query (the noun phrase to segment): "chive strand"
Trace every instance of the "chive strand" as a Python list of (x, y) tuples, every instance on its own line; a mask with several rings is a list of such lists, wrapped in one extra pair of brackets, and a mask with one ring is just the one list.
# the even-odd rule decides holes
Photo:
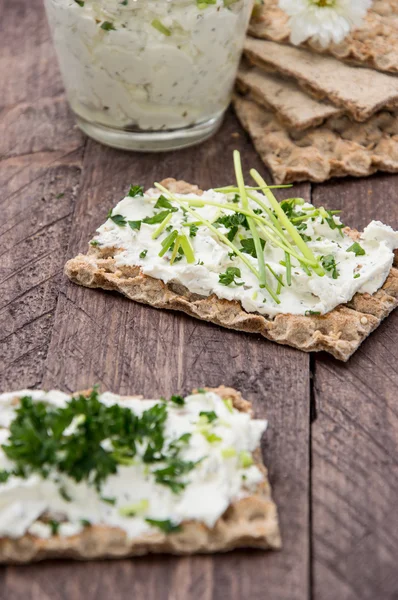
[[(252, 235), (258, 262), (259, 272), (260, 287), (263, 287), (267, 289), (267, 284), (265, 268), (264, 254), (259, 235), (256, 227), (251, 217), (247, 217), (247, 221)], [(243, 207), (247, 211), (249, 208), (248, 200), (246, 194), (241, 163), (240, 154), (236, 149), (233, 154), (235, 174)]]
[[(316, 260), (314, 254), (301, 237), (299, 233), (289, 219), (270, 190), (265, 188), (264, 192), (279, 219), (287, 231), (291, 236), (293, 240), (304, 256), (305, 257), (316, 264), (314, 270), (318, 275), (322, 276), (325, 274), (323, 269)], [(258, 172), (254, 168), (249, 172), (258, 185), (266, 186), (265, 182)]]
[(195, 211), (188, 206), (184, 206), (184, 202), (175, 197), (170, 191), (159, 183), (154, 184), (157, 189), (158, 189), (170, 199), (182, 206), (198, 221), (203, 225), (204, 225), (210, 230), (218, 237), (239, 257), (254, 274), (259, 279), (259, 273), (251, 263), (237, 247), (233, 243), (229, 241), (227, 237), (220, 233), (217, 228), (213, 226), (210, 222), (203, 218)]

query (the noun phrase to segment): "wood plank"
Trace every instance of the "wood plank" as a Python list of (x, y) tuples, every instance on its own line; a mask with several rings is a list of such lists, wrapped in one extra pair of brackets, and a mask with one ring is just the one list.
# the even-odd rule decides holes
[[(219, 557), (169, 558), (147, 558), (109, 563), (43, 565), (39, 567), (9, 568), (5, 580), (7, 600), (23, 596), (29, 598), (75, 598), (122, 599), (129, 593), (132, 597), (185, 599), (189, 597), (203, 600), (228, 597), (237, 600), (243, 597), (263, 598), (266, 588), (271, 599), (302, 600), (308, 597), (309, 547), (308, 525), (309, 513), (309, 356), (271, 343), (257, 337), (225, 330), (172, 312), (160, 311), (133, 303), (115, 294), (85, 289), (63, 281), (44, 379), (44, 386), (74, 390), (98, 382), (102, 388), (123, 392), (138, 391), (148, 395), (186, 391), (197, 385), (228, 383), (240, 389), (254, 402), (257, 415), (268, 417), (270, 425), (264, 444), (265, 459), (270, 468), (270, 476), (280, 511), (284, 548), (281, 553), (239, 552)], [(212, 141), (192, 150), (155, 156), (122, 153), (89, 142), (84, 161), (84, 182), (74, 216), (69, 256), (85, 249), (87, 242), (110, 208), (131, 183), (153, 184), (153, 180), (172, 175), (209, 187), (232, 181), (232, 148), (239, 147), (244, 153), (245, 169), (261, 165), (233, 116), (229, 115), (223, 129)], [(301, 186), (301, 192), (308, 195), (308, 186)]]
[[(396, 311), (362, 346), (347, 365), (324, 357), (315, 358), (314, 390), (317, 408), (317, 418), (312, 427), (313, 548), (314, 552), (314, 597), (318, 600), (357, 600), (392, 599), (397, 597), (398, 583), (397, 557), (398, 553), (398, 516), (397, 512), (398, 482), (398, 414), (396, 401), (398, 396), (398, 312)], [(344, 222), (362, 229), (371, 219), (378, 219), (398, 228), (398, 177), (382, 176), (359, 181), (355, 180), (330, 184), (315, 188), (314, 197), (316, 204), (344, 210)]]
[(0, 88), (0, 154), (1, 158), (0, 183), (0, 284), (1, 288), (0, 305), (0, 390), (40, 385), (54, 318), (57, 296), (68, 241), (74, 203), (81, 172), (84, 138), (75, 127), (64, 97), (59, 95), (61, 87), (41, 3), (36, 0), (28, 6), (25, 2), (8, 0), (2, 4), (2, 19), (3, 31), (0, 41), (0, 71), (7, 74), (7, 84)]

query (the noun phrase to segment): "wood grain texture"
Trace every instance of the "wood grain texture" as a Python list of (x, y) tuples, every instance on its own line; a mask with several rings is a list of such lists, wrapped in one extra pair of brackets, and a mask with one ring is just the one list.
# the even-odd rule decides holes
[[(268, 418), (269, 426), (263, 449), (280, 514), (284, 548), (280, 553), (238, 552), (216, 557), (152, 557), (126, 561), (88, 563), (50, 562), (32, 567), (0, 568), (0, 600), (124, 600), (128, 598), (151, 600), (261, 600), (354, 600), (395, 600), (398, 596), (397, 448), (398, 444), (397, 376), (398, 314), (394, 314), (365, 343), (347, 365), (322, 356), (312, 359), (317, 413), (310, 440), (310, 368), (308, 356), (252, 336), (221, 329), (176, 313), (157, 311), (114, 294), (81, 288), (68, 282), (61, 273), (65, 259), (85, 249), (89, 238), (130, 183), (152, 184), (154, 180), (171, 175), (208, 187), (232, 180), (232, 148), (244, 151), (244, 168), (264, 168), (232, 113), (216, 137), (198, 148), (171, 154), (141, 155), (120, 152), (89, 142), (78, 132), (68, 110), (40, 0), (4, 0), (0, 4), (0, 70), (7, 82), (0, 89), (0, 390), (42, 385), (72, 390), (98, 382), (103, 388), (123, 392), (139, 391), (149, 395), (186, 391), (197, 385), (228, 383), (242, 390), (254, 404), (257, 415)], [(362, 227), (373, 218), (381, 218), (398, 227), (398, 178), (384, 176), (361, 181), (331, 182), (313, 189), (314, 202), (333, 208), (344, 208), (347, 224)], [(310, 493), (312, 497), (312, 591), (310, 587)], [(296, 186), (294, 193), (309, 198), (309, 185)], [(312, 461), (312, 482), (310, 478), (310, 449)]]
[[(270, 554), (242, 552), (216, 557), (146, 559), (108, 564), (105, 570), (100, 563), (73, 567), (76, 586), (85, 587), (86, 578), (109, 578), (118, 594), (122, 573), (128, 572), (131, 592), (138, 597), (146, 582), (149, 587), (146, 598), (221, 598), (225, 596), (235, 600), (248, 596), (262, 598), (266, 586), (271, 597), (289, 600), (306, 598), (308, 593), (309, 551), (308, 509), (309, 461), (309, 357), (291, 349), (274, 345), (256, 337), (222, 329), (172, 312), (160, 311), (131, 302), (118, 295), (79, 287), (65, 280), (62, 286), (44, 380), (45, 387), (57, 386), (69, 390), (86, 387), (96, 381), (104, 388), (121, 392), (136, 391), (149, 395), (185, 392), (196, 386), (224, 383), (236, 386), (253, 402), (258, 416), (267, 416), (270, 424), (264, 447), (265, 459), (270, 468), (270, 478), (280, 510), (284, 549), (283, 553)], [(237, 146), (243, 153), (246, 172), (250, 166), (262, 167), (244, 135), (234, 136), (239, 126), (231, 113), (219, 134), (206, 144), (188, 151), (156, 156), (127, 154), (88, 143), (83, 168), (83, 182), (74, 217), (68, 256), (84, 250), (96, 227), (102, 223), (109, 209), (124, 193), (131, 182), (151, 186), (153, 181), (170, 175), (198, 183), (205, 188), (231, 182), (233, 177), (232, 150)], [(35, 569), (26, 568), (26, 576), (30, 578)], [(308, 194), (308, 186), (301, 186), (301, 193)], [(293, 507), (290, 498), (296, 498)]]
[(0, 71), (7, 74), (7, 85), (2, 85), (0, 91), (0, 290), (0, 390), (40, 385), (54, 318), (58, 290), (69, 237), (73, 208), (81, 172), (84, 138), (75, 127), (63, 96), (58, 96), (62, 89), (55, 62), (41, 3), (36, 0), (29, 9), (27, 2), (19, 1), (2, 3), (1, 15), (3, 31), (0, 41)]
[[(398, 596), (398, 514), (397, 510), (398, 488), (398, 374), (397, 370), (398, 350), (398, 315), (396, 310), (389, 318), (361, 347), (347, 365), (321, 357), (315, 357), (314, 387), (318, 418), (312, 425), (312, 460), (314, 579), (314, 597), (318, 600), (395, 600)], [(344, 210), (344, 223), (362, 228), (372, 219), (378, 219), (398, 228), (398, 197), (397, 178), (386, 176), (358, 182), (333, 183), (315, 189), (314, 198), (317, 204)]]

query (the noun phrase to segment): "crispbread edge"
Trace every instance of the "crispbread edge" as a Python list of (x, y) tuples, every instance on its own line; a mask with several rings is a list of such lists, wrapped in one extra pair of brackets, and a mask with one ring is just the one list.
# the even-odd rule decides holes
[[(54, 536), (48, 539), (39, 538), (29, 534), (17, 539), (0, 538), (0, 563), (6, 564), (34, 562), (49, 559), (71, 559), (84, 560), (108, 558), (123, 558), (153, 553), (187, 554), (223, 552), (246, 547), (268, 549), (280, 549), (281, 543), (276, 506), (272, 499), (267, 469), (264, 465), (260, 448), (253, 452), (254, 462), (264, 475), (264, 480), (259, 484), (256, 494), (233, 502), (212, 529), (197, 521), (183, 522), (181, 532), (166, 534), (161, 531), (147, 534), (129, 540), (124, 531), (118, 528), (94, 525), (73, 536)], [(243, 399), (239, 391), (220, 385), (218, 388), (204, 388), (217, 394), (223, 399), (230, 398), (235, 409), (252, 414), (251, 403)], [(122, 399), (141, 398), (143, 396), (127, 396)]]
[[(383, 287), (374, 294), (356, 294), (352, 300), (345, 305), (341, 305), (324, 315), (305, 316), (288, 314), (281, 314), (270, 320), (259, 314), (246, 312), (239, 302), (221, 299), (214, 295), (203, 297), (189, 292), (184, 286), (174, 283), (165, 284), (160, 280), (143, 274), (138, 266), (132, 267), (117, 268), (113, 256), (112, 249), (105, 249), (106, 255), (100, 249), (91, 247), (87, 255), (79, 255), (66, 263), (65, 273), (73, 282), (87, 287), (118, 291), (133, 300), (159, 308), (183, 311), (189, 315), (230, 329), (259, 334), (270, 340), (308, 352), (326, 351), (339, 360), (347, 361), (365, 339), (398, 305), (398, 269), (393, 267)], [(171, 179), (163, 180), (162, 184), (175, 192), (186, 193), (190, 190), (198, 193), (198, 187)], [(354, 238), (359, 235), (357, 231), (346, 228), (346, 232)], [(394, 265), (398, 266), (397, 254)]]

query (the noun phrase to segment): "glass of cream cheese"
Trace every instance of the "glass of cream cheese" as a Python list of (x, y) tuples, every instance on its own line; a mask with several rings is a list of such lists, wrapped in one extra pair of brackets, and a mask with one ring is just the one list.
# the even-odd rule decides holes
[(111, 146), (130, 150), (157, 151), (185, 147), (202, 141), (216, 132), (228, 105), (254, 0), (45, 0), (47, 14), (69, 103), (81, 129), (92, 138)]

